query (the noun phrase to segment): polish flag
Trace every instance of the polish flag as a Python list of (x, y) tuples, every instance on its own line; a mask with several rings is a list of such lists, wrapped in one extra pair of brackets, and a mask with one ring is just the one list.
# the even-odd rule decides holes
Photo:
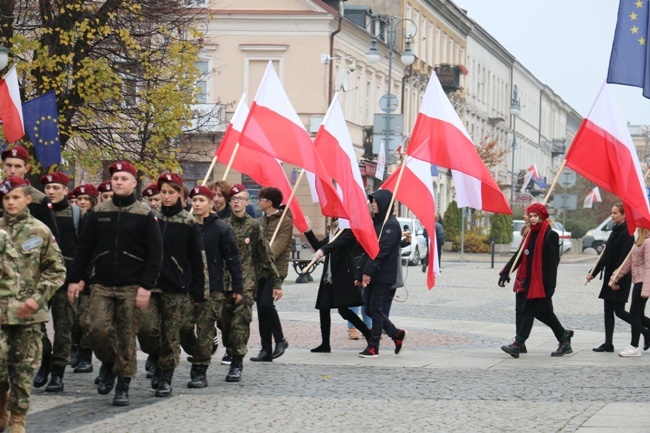
[(314, 145), (327, 171), (332, 177), (341, 193), (342, 200), (349, 217), (350, 227), (357, 240), (371, 258), (375, 258), (379, 251), (378, 240), (370, 213), (367, 206), (367, 196), (362, 180), (356, 155), (338, 97), (338, 93), (336, 93), (314, 140)]
[(473, 143), (460, 119), (443, 90), (437, 77), (434, 73), (430, 78), (427, 88), (407, 149), (407, 154), (416, 158), (441, 167), (445, 167), (457, 171), (462, 179), (459, 185), (455, 184), (457, 196), (472, 202), (471, 207), (490, 212), (508, 214), (512, 213), (505, 196), (496, 183), (480, 157)]
[(520, 192), (523, 193), (528, 185), (528, 184), (532, 178), (535, 184), (539, 189), (548, 187), (545, 182), (541, 177), (539, 173), (535, 164), (532, 164), (528, 169), (525, 174)]
[(25, 135), (23, 119), (22, 105), (17, 75), (14, 65), (0, 82), (0, 120), (2, 121), (4, 133), (7, 142), (12, 143), (21, 139)]
[[(232, 164), (233, 169), (249, 176), (257, 183), (263, 186), (273, 186), (281, 190), (285, 204), (292, 192), (292, 187), (280, 162), (276, 159), (266, 154), (245, 147), (239, 146)], [(236, 144), (240, 137), (240, 132), (248, 115), (249, 111), (243, 95), (224, 134), (223, 138), (215, 153), (218, 161), (225, 165), (229, 163), (234, 151)], [(293, 225), (302, 233), (307, 231), (309, 227), (299, 202), (295, 196), (289, 205), (292, 215)]]
[[(396, 187), (395, 199), (406, 205), (421, 222), (427, 231), (429, 239), (428, 252), (427, 285), (430, 290), (435, 284), (435, 276), (440, 274), (437, 255), (435, 228), (435, 202), (431, 177), (431, 168), (429, 163), (412, 157), (407, 157), (406, 163), (397, 170), (382, 184), (381, 188), (395, 192)], [(402, 173), (400, 185), (396, 186), (400, 171)]]
[(644, 181), (638, 156), (624, 118), (609, 89), (609, 85), (604, 83), (588, 115), (583, 121), (566, 155), (566, 165), (594, 183), (618, 196), (623, 203), (627, 217), (628, 229), (631, 235), (636, 226), (650, 228), (650, 210)]
[(240, 136), (240, 145), (266, 154), (283, 161), (305, 169), (314, 174), (317, 180), (316, 184), (321, 210), (324, 216), (348, 218), (347, 213), (313, 144), (310, 136), (290, 102), (270, 61), (261, 82)]
[(593, 203), (598, 202), (602, 202), (602, 198), (600, 194), (599, 187), (597, 186), (589, 192), (586, 196), (584, 200), (583, 208), (593, 208)]

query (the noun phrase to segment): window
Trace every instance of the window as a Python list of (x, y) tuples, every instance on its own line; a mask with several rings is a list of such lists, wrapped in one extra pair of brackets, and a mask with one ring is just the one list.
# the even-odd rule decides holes
[(195, 64), (196, 67), (199, 71), (199, 77), (196, 85), (199, 91), (197, 98), (198, 103), (207, 103), (208, 97), (208, 89), (209, 67), (209, 61), (196, 61)]

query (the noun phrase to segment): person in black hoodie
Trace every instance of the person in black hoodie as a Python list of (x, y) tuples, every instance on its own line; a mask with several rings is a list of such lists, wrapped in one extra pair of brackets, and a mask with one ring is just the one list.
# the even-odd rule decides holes
[[(231, 296), (236, 304), (241, 303), (243, 287), (242, 267), (236, 242), (231, 229), (216, 213), (212, 211), (214, 194), (207, 186), (196, 186), (189, 192), (195, 216), (199, 225), (202, 239), (205, 249), (209, 279), (209, 296), (206, 302), (195, 307), (191, 315), (186, 315), (185, 323), (181, 331), (181, 340), (184, 350), (189, 354), (192, 365), (190, 373), (191, 380), (187, 383), (188, 388), (202, 388), (207, 387), (206, 371), (211, 362), (211, 357), (213, 350), (213, 344), (216, 334), (215, 324), (220, 319), (225, 296)], [(232, 283), (232, 291), (226, 295), (224, 291), (224, 263), (229, 272)]]
[(115, 406), (129, 406), (128, 392), (131, 379), (137, 371), (136, 335), (140, 318), (139, 310), (143, 310), (149, 302), (151, 291), (157, 284), (161, 269), (163, 256), (161, 231), (153, 214), (135, 199), (134, 191), (137, 184), (137, 170), (129, 161), (121, 161), (110, 164), (111, 186), (114, 193), (110, 201), (100, 203), (88, 217), (80, 238), (74, 261), (69, 269), (68, 299), (71, 304), (75, 302), (84, 285), (80, 283), (86, 274), (89, 264), (94, 260), (94, 273), (90, 279), (91, 291), (88, 313), (88, 338), (94, 352), (103, 363), (104, 373), (97, 389), (100, 394), (109, 394), (114, 387), (116, 376), (118, 381), (113, 402)]
[(392, 286), (396, 285), (399, 261), (401, 236), (402, 232), (399, 223), (394, 215), (388, 215), (392, 194), (389, 190), (378, 190), (368, 196), (371, 206), (371, 210), (374, 227), (379, 239), (379, 252), (373, 260), (364, 252), (360, 259), (357, 270), (355, 284), (366, 288), (367, 292), (366, 308), (372, 320), (372, 330), (370, 339), (365, 350), (359, 353), (359, 357), (370, 358), (378, 357), (382, 328), (395, 343), (395, 354), (400, 354), (407, 331), (395, 327), (395, 326), (382, 311), (382, 306)]
[[(158, 283), (152, 291), (152, 297), (148, 307), (143, 313), (143, 319), (138, 335), (143, 351), (146, 346), (150, 355), (157, 361), (156, 370), (152, 379), (152, 388), (156, 389), (155, 397), (169, 397), (172, 392), (171, 384), (174, 371), (179, 362), (180, 348), (180, 331), (183, 321), (183, 313), (187, 311), (188, 293), (191, 297), (190, 301), (198, 305), (205, 301), (207, 283), (206, 278), (203, 246), (199, 226), (194, 217), (184, 210), (182, 205), (183, 181), (179, 174), (165, 173), (158, 178), (158, 186), (161, 196), (161, 209), (154, 212), (160, 226), (163, 242), (163, 265)], [(188, 288), (185, 272), (189, 269), (191, 273), (191, 283)]]

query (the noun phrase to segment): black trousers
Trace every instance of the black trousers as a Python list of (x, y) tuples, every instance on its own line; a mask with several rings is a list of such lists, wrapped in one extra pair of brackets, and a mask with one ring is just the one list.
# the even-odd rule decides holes
[[(368, 341), (370, 339), (371, 333), (370, 329), (365, 324), (361, 318), (347, 307), (338, 307), (338, 312), (342, 318), (352, 323), (354, 327), (360, 331)], [(319, 309), (322, 344), (325, 346), (330, 346), (331, 320), (331, 309)]]
[(650, 321), (644, 314), (647, 299), (641, 298), (642, 283), (635, 283), (632, 290), (631, 304), (629, 313), (631, 318), (631, 346), (638, 347), (639, 345), (640, 334), (643, 332), (647, 332), (644, 328), (644, 323)]
[(397, 332), (397, 328), (382, 311), (382, 307), (387, 296), (391, 289), (392, 284), (375, 284), (371, 283), (366, 289), (368, 296), (366, 307), (368, 313), (372, 319), (372, 327), (371, 336), (369, 344), (374, 347), (379, 347), (382, 329), (385, 330), (390, 338), (394, 338)]
[[(516, 322), (516, 335), (518, 335), (521, 328), (521, 324), (523, 319), (523, 310), (525, 305), (526, 299), (526, 292), (516, 292), (516, 306), (515, 310), (516, 316), (515, 314)], [(551, 326), (545, 321), (547, 316), (536, 314), (535, 318), (548, 326)]]
[(274, 304), (273, 293), (273, 287), (272, 282), (262, 278), (259, 282), (256, 297), (256, 301), (258, 316), (258, 323), (262, 349), (272, 354), (272, 343), (274, 338), (276, 343), (284, 340), (284, 337), (280, 320)]
[(625, 302), (617, 302), (604, 300), (604, 315), (605, 337), (605, 345), (609, 346), (613, 346), (613, 336), (615, 325), (615, 316), (631, 325), (632, 321), (630, 314), (625, 309)]
[(517, 343), (522, 344), (529, 338), (535, 318), (536, 318), (549, 327), (553, 332), (558, 342), (563, 342), (567, 338), (565, 329), (560, 322), (554, 312), (537, 312), (525, 310), (525, 307), (521, 313), (521, 323), (516, 338)]

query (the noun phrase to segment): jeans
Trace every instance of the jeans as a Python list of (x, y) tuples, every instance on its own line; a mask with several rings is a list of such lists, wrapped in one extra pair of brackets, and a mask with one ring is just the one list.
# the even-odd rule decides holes
[(370, 346), (379, 347), (382, 330), (385, 330), (389, 337), (394, 338), (396, 335), (398, 330), (395, 326), (383, 312), (382, 307), (386, 298), (391, 290), (392, 284), (371, 284), (365, 289), (369, 292), (366, 307), (372, 319), (372, 326), (371, 331)]

